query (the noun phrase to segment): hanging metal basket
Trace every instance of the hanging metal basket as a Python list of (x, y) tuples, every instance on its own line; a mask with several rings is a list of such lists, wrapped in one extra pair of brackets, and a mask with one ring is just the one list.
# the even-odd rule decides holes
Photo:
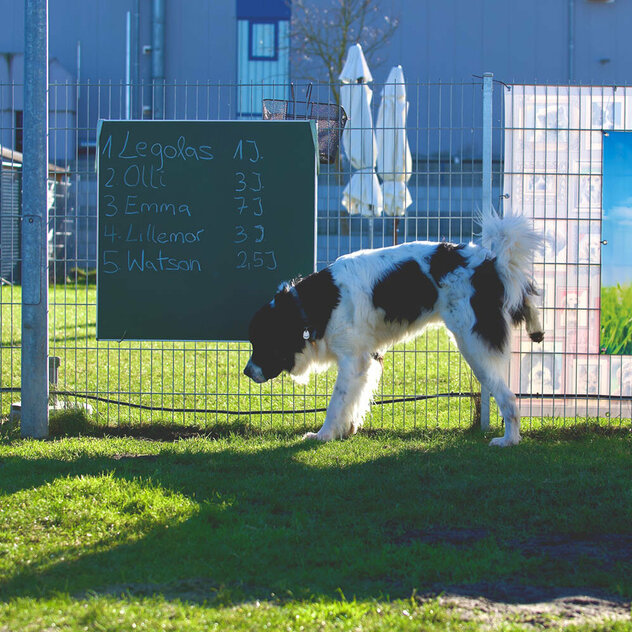
[(343, 108), (337, 104), (315, 102), (311, 100), (312, 84), (308, 85), (305, 101), (296, 101), (294, 93), (294, 85), (291, 84), (291, 100), (269, 99), (263, 99), (263, 120), (312, 120), (316, 121), (320, 164), (330, 164), (334, 163), (338, 154), (341, 136), (347, 121), (347, 116)]

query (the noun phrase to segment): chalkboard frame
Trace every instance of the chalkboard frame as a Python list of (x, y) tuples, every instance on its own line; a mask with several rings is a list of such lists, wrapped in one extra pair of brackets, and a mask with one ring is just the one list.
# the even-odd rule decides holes
[[(170, 341), (200, 341), (204, 342), (239, 341), (247, 339), (247, 329), (243, 326), (255, 310), (269, 299), (278, 283), (298, 275), (308, 274), (316, 270), (317, 218), (317, 178), (319, 166), (316, 128), (313, 121), (139, 121), (101, 120), (98, 125), (97, 136), (97, 202), (97, 315), (96, 324), (98, 340), (121, 341), (125, 340)], [(108, 239), (103, 237), (104, 211), (104, 166), (108, 159), (102, 156), (104, 140), (112, 130), (142, 130), (146, 131), (160, 129), (166, 130), (169, 126), (174, 130), (186, 129), (188, 134), (195, 128), (235, 129), (252, 137), (260, 132), (267, 138), (271, 133), (282, 138), (290, 133), (300, 135), (303, 148), (309, 147), (309, 157), (305, 148), (300, 155), (303, 172), (300, 181), (309, 183), (305, 197), (299, 199), (310, 199), (299, 206), (301, 210), (309, 208), (311, 213), (296, 214), (282, 216), (270, 214), (266, 205), (267, 217), (274, 217), (277, 234), (273, 243), (291, 244), (297, 258), (296, 266), (289, 264), (279, 265), (277, 274), (261, 275), (261, 271), (249, 271), (253, 276), (249, 290), (242, 293), (241, 307), (235, 311), (239, 317), (225, 315), (225, 320), (231, 321), (226, 327), (232, 328), (232, 320), (240, 321), (239, 335), (223, 333), (221, 326), (208, 335), (204, 332), (200, 333), (201, 326), (197, 320), (193, 334), (183, 333), (184, 326), (156, 334), (156, 327), (149, 327), (149, 332), (139, 332), (138, 318), (128, 327), (122, 327), (118, 321), (115, 327), (108, 324), (109, 315), (116, 309), (112, 307), (112, 292), (104, 292), (103, 287), (107, 286), (103, 255), (104, 243)], [(218, 302), (209, 311), (215, 314), (221, 314), (224, 303)], [(223, 285), (216, 277), (209, 285), (218, 289)], [(292, 228), (298, 220), (300, 224), (299, 239)], [(182, 301), (168, 301), (168, 309), (176, 309), (175, 305)], [(207, 218), (209, 228), (214, 228), (213, 216)], [(280, 227), (288, 226), (287, 234), (277, 232)], [(270, 170), (266, 174), (274, 180), (276, 171)], [(296, 157), (288, 160), (289, 168), (293, 168)], [(128, 305), (124, 291), (122, 305)], [(160, 320), (154, 310), (152, 320)], [(213, 241), (208, 252), (215, 250)], [(136, 294), (133, 287), (131, 291), (133, 300)], [(176, 319), (166, 317), (170, 323)], [(284, 202), (281, 206), (286, 209), (288, 205)], [(229, 284), (230, 291), (234, 290), (234, 286)], [(289, 194), (283, 197), (293, 198)], [(261, 263), (258, 258), (254, 263)], [(257, 298), (250, 298), (251, 293)]]

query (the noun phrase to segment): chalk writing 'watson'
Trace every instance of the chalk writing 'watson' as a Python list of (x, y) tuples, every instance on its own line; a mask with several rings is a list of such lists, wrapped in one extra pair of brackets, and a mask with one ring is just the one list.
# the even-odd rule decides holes
[(157, 257), (152, 258), (146, 257), (144, 248), (139, 255), (133, 256), (129, 250), (127, 253), (127, 271), (152, 272), (167, 271), (190, 272), (201, 272), (201, 267), (200, 261), (196, 259), (179, 259), (165, 256), (160, 249)]

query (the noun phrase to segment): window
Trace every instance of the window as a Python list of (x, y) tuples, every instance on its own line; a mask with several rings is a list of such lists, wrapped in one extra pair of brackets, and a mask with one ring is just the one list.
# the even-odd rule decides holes
[(249, 60), (257, 60), (276, 61), (278, 58), (278, 21), (265, 22), (255, 21), (249, 21)]
[(15, 137), (14, 150), (19, 152), (23, 152), (23, 110), (15, 110), (14, 115), (15, 123), (14, 127), (15, 131)]

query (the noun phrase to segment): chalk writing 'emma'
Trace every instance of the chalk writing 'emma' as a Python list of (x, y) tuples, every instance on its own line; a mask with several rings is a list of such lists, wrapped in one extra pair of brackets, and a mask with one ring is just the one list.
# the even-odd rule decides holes
[[(118, 158), (129, 160), (136, 160), (153, 156), (158, 162), (157, 166), (159, 170), (163, 168), (165, 161), (178, 160), (184, 161), (189, 160), (213, 160), (212, 149), (210, 145), (197, 145), (188, 143), (184, 135), (180, 136), (174, 144), (156, 142), (152, 143), (142, 140), (136, 142), (130, 141), (130, 131), (128, 130), (121, 150), (118, 154)], [(102, 151), (102, 155), (112, 158), (112, 136), (110, 135), (104, 145)]]
[(124, 215), (151, 214), (165, 214), (175, 216), (179, 214), (185, 214), (191, 218), (190, 206), (186, 203), (174, 202), (138, 202), (138, 196), (134, 195), (127, 195), (124, 211)]

